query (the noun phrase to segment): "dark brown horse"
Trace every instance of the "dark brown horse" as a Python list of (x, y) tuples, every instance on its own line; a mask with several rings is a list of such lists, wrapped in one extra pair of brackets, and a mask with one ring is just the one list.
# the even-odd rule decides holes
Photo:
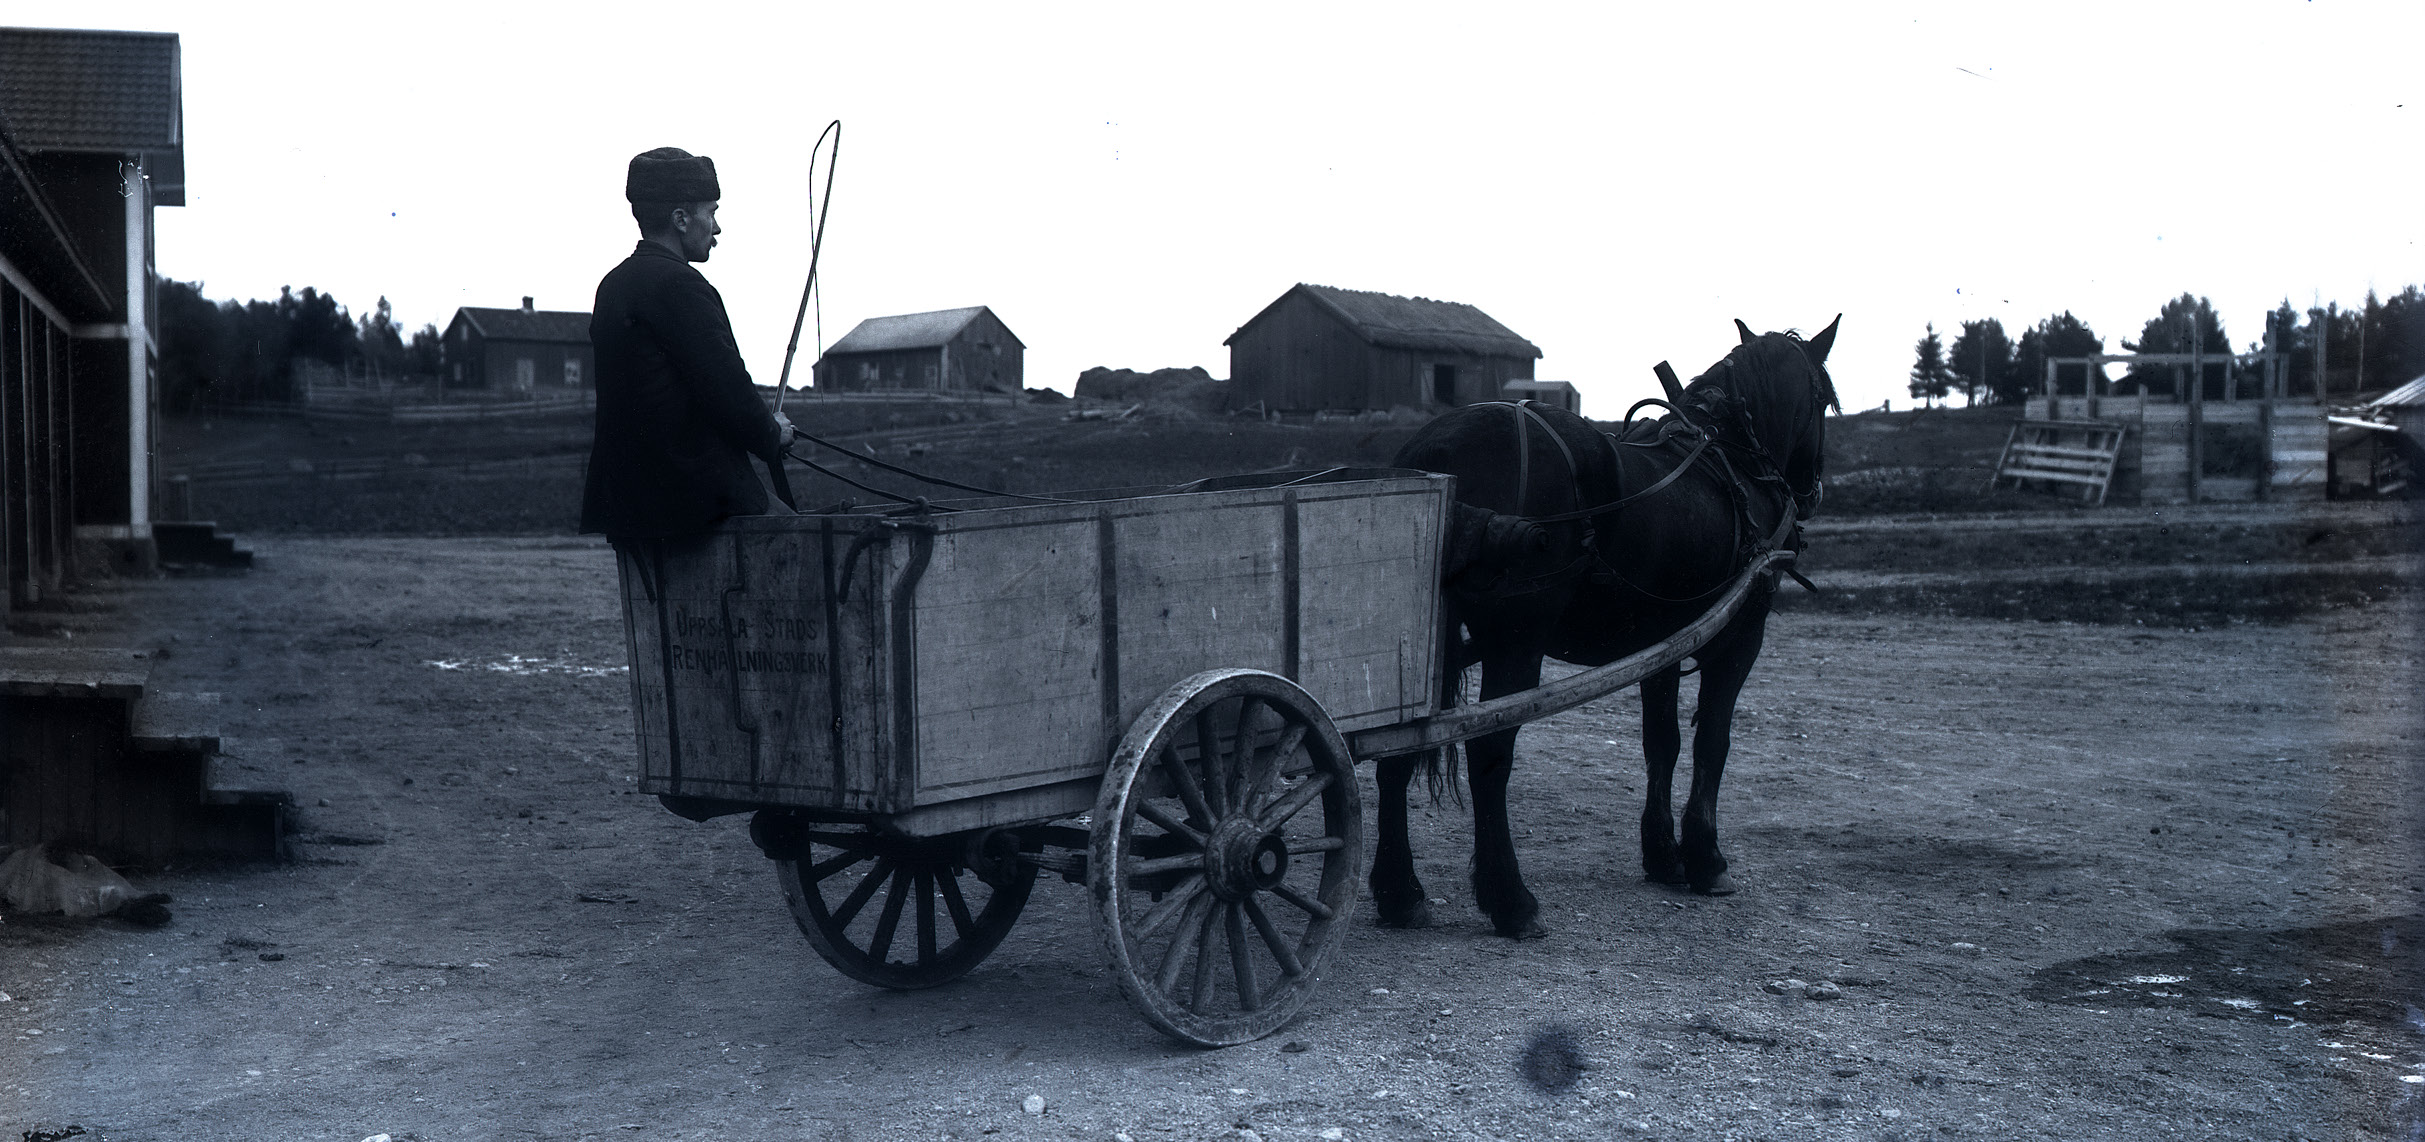
[[(1484, 701), (1538, 684), (1544, 657), (1594, 667), (1649, 647), (1698, 617), (1790, 514), (1807, 519), (1820, 500), (1825, 408), (1837, 402), (1825, 365), (1837, 324), (1806, 341), (1786, 332), (1755, 335), (1738, 321), (1742, 344), (1684, 388), (1679, 406), (1660, 420), (1633, 423), (1622, 437), (1604, 434), (1579, 417), (1540, 405), (1487, 404), (1454, 409), (1426, 426), (1396, 455), (1396, 465), (1457, 475), (1460, 503), (1542, 522), (1549, 548), (1512, 566), (1482, 566), (1448, 582), (1442, 629), (1449, 644), (1443, 702), (1454, 703), (1463, 666), (1479, 662)], [(1716, 802), (1738, 696), (1760, 651), (1777, 577), (1772, 573), (1725, 628), (1694, 655), (1701, 676), (1691, 785), (1679, 840), (1670, 802), (1681, 737), (1677, 716), (1680, 670), (1673, 667), (1641, 683), (1648, 785), (1640, 839), (1648, 878), (1714, 895), (1735, 890), (1718, 843)], [(1522, 938), (1543, 935), (1536, 899), (1521, 880), (1505, 800), (1517, 732), (1511, 729), (1471, 741), (1465, 763), (1475, 825), (1473, 891), (1501, 935)], [(1426, 892), (1415, 874), (1406, 832), (1408, 787), (1423, 754), (1378, 762), (1380, 837), (1369, 881), (1382, 924), (1415, 928), (1429, 924)]]

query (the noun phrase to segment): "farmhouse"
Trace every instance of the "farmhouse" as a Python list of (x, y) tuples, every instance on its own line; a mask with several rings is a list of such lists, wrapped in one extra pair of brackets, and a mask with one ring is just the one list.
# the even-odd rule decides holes
[(493, 389), (536, 396), (547, 390), (577, 390), (594, 380), (594, 351), (589, 338), (590, 313), (535, 310), (533, 297), (524, 296), (518, 309), (459, 307), (441, 340), (448, 386)]
[(79, 556), (128, 570), (154, 562), (156, 352), (153, 329), (154, 207), (184, 205), (179, 39), (175, 34), (0, 28), (0, 522), (0, 562), (4, 562), (9, 604), (30, 604), (74, 574)]
[(874, 391), (1019, 392), (1023, 386), (1023, 344), (987, 306), (865, 319), (828, 349), (814, 368), (814, 388), (826, 392)]
[(1511, 401), (1531, 400), (1580, 415), (1580, 395), (1574, 385), (1566, 381), (1514, 380), (1502, 386), (1500, 399)]
[(1237, 408), (1259, 405), (1274, 412), (1338, 409), (1442, 408), (1499, 399), (1509, 381), (1531, 380), (1540, 349), (1471, 305), (1298, 283), (1226, 339), (1231, 352), (1232, 402)]

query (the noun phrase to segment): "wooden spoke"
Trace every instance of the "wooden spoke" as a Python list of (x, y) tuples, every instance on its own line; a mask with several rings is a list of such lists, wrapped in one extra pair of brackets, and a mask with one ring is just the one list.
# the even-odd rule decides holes
[(1329, 920), (1334, 916), (1333, 910), (1319, 901), (1308, 897), (1284, 882), (1273, 887), (1273, 892), (1293, 905), (1318, 919)]
[(1316, 773), (1309, 776), (1262, 815), (1259, 823), (1266, 832), (1276, 830), (1322, 794), (1332, 784), (1333, 778), (1330, 773)]
[(957, 877), (948, 873), (939, 878), (939, 888), (944, 899), (957, 936), (965, 939), (975, 927), (964, 898), (957, 885)]
[(1179, 797), (1193, 818), (1209, 826), (1219, 820), (1211, 811), (1204, 794), (1194, 775), (1179, 757), (1175, 742), (1165, 744), (1159, 759)]
[(1252, 950), (1246, 938), (1246, 919), (1239, 903), (1232, 903), (1226, 910), (1226, 940), (1230, 948), (1232, 967), (1241, 1008), (1246, 1011), (1253, 1011), (1261, 1007), (1261, 990), (1252, 956)]
[(1303, 966), (1293, 946), (1284, 939), (1257, 900), (1251, 896), (1240, 902), (1243, 910), (1255, 927), (1285, 975), (1295, 977), (1303, 974)]
[(878, 963), (885, 962), (897, 929), (911, 874), (910, 869), (902, 868), (894, 871), (886, 898), (868, 947), (869, 956)]
[(1155, 983), (1160, 992), (1168, 996), (1177, 985), (1179, 976), (1186, 959), (1189, 931), (1208, 910), (1213, 898), (1199, 893), (1189, 899), (1181, 914), (1179, 928), (1165, 951), (1157, 969)]
[(1219, 921), (1226, 908), (1212, 907), (1206, 909), (1199, 923), (1196, 941), (1196, 959), (1189, 1007), (1198, 1014), (1205, 1014), (1211, 1006), (1215, 964), (1214, 946), (1219, 934)]
[(894, 862), (889, 858), (879, 858), (875, 865), (848, 897), (831, 914), (833, 927), (838, 930), (846, 928), (882, 884), (894, 871)]
[[(918, 963), (932, 962), (937, 956), (937, 943), (935, 903), (937, 871), (931, 868), (921, 868), (916, 875), (915, 891), (918, 910), (916, 917), (918, 949)], [(949, 870), (944, 870), (943, 879), (949, 880)]]
[[(1225, 817), (1234, 810), (1234, 776), (1221, 751), (1212, 708), (1208, 706), (1194, 715), (1193, 722), (1208, 803)], [(1220, 818), (1209, 818), (1209, 824)]]
[(1291, 856), (1344, 850), (1346, 844), (1345, 839), (1337, 836), (1327, 836), (1319, 838), (1288, 843), (1287, 851)]
[(1253, 745), (1256, 734), (1254, 726), (1255, 714), (1264, 704), (1259, 697), (1248, 695), (1240, 700), (1233, 728), (1233, 745), (1230, 769), (1234, 782), (1229, 808), (1233, 813), (1245, 811), (1258, 789), (1258, 754)]
[(1277, 794), (1286, 766), (1286, 760), (1300, 749), (1308, 727), (1292, 722), (1286, 726), (1272, 749), (1257, 752), (1243, 811), (1252, 814), (1259, 814)]
[(821, 883), (836, 873), (871, 858), (872, 854), (863, 848), (845, 851), (836, 856), (817, 863), (806, 869), (804, 879), (811, 883)]
[(1205, 878), (1199, 873), (1186, 878), (1178, 885), (1164, 894), (1164, 898), (1138, 920), (1131, 934), (1135, 940), (1141, 942), (1150, 938), (1166, 925), (1207, 888)]
[(1134, 804), (1138, 814), (1160, 827), (1167, 833), (1180, 838), (1197, 850), (1202, 850), (1209, 841), (1205, 835), (1189, 827), (1165, 809), (1149, 800), (1140, 800)]
[(1199, 853), (1188, 853), (1166, 857), (1132, 861), (1128, 867), (1128, 873), (1132, 880), (1167, 873), (1202, 868), (1205, 858)]

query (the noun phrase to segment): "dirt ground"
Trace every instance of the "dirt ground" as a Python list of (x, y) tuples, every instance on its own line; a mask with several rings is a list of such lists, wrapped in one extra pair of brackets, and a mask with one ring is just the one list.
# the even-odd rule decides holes
[[(1903, 610), (1793, 609), (1778, 614), (1740, 715), (1722, 819), (1741, 894), (1703, 899), (1643, 883), (1633, 842), (1640, 783), (1636, 699), (1618, 694), (1527, 731), (1512, 809), (1550, 938), (1517, 944), (1492, 936), (1462, 883), (1470, 828), (1453, 803), (1417, 815), (1415, 845), (1441, 927), (1387, 932), (1359, 917), (1300, 1021), (1264, 1042), (1210, 1053), (1170, 1044), (1128, 1011), (1102, 965), (1079, 889), (1047, 880), (1003, 948), (964, 981), (924, 993), (884, 993), (841, 978), (799, 936), (739, 817), (693, 825), (634, 793), (629, 692), (609, 554), (593, 540), (247, 537), (261, 563), (250, 575), (109, 583), (63, 619), (77, 643), (158, 649), (155, 686), (223, 693), (229, 783), (292, 790), (303, 810), (298, 864), (176, 870), (138, 880), (176, 897), (167, 929), (7, 916), (0, 946), (0, 1133), (79, 1126), (102, 1139), (819, 1139), (1982, 1138), (2416, 1138), (2425, 1135), (2425, 892), (2416, 603), (2412, 591), (2282, 622), (2203, 627), (2016, 621)], [(1563, 1032), (1588, 1069), (1562, 1094), (1527, 1080), (1524, 1058)], [(1835, 984), (1825, 999), (1770, 983)]]

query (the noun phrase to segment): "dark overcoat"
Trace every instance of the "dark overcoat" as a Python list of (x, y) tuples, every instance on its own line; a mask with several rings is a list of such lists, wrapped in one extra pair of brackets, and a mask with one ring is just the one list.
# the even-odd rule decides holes
[(661, 538), (704, 531), (727, 516), (763, 513), (769, 500), (751, 464), (752, 455), (780, 461), (778, 423), (756, 393), (741, 357), (720, 295), (682, 256), (657, 243), (642, 240), (633, 254), (606, 275), (597, 289), (590, 332), (596, 355), (596, 424), (582, 507), (581, 531), (622, 539)]

